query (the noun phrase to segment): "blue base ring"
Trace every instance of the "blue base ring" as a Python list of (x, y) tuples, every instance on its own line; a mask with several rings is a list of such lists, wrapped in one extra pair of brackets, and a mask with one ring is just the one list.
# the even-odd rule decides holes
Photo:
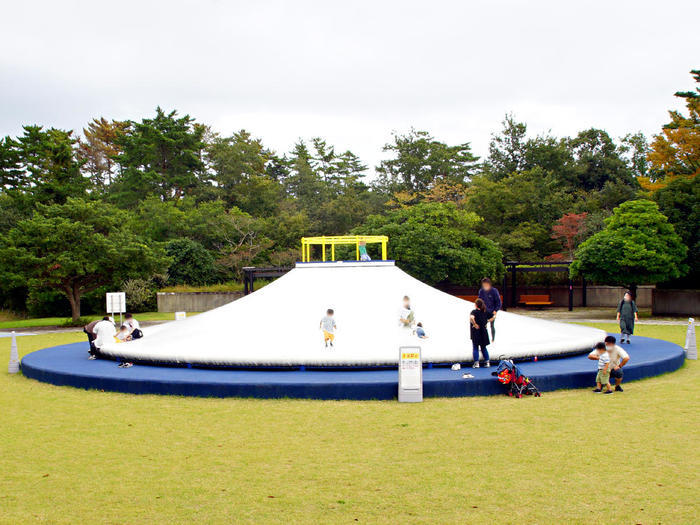
[[(56, 385), (137, 394), (155, 394), (212, 397), (299, 398), (322, 399), (393, 399), (397, 397), (398, 375), (396, 369), (354, 370), (230, 370), (138, 365), (128, 368), (119, 368), (114, 360), (88, 360), (87, 343), (74, 343), (39, 350), (24, 356), (21, 365), (23, 374), (27, 377)], [(540, 391), (589, 387), (594, 388), (596, 363), (587, 359), (585, 355), (518, 363), (522, 373), (529, 377)], [(453, 397), (502, 394), (505, 390), (487, 368), (454, 370), (438, 367), (423, 369), (424, 397)], [(682, 366), (685, 356), (683, 348), (667, 341), (635, 336), (632, 344), (623, 346), (631, 356), (629, 364), (624, 367), (624, 383), (673, 371)], [(463, 373), (473, 374), (473, 379), (463, 379)]]

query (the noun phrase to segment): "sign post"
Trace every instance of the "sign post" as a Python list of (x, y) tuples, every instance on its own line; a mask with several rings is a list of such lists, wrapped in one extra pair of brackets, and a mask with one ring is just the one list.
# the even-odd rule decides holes
[(423, 396), (422, 361), (420, 346), (405, 346), (399, 348), (399, 365), (398, 370), (399, 374), (398, 391), (398, 398), (399, 402), (422, 402)]
[(119, 327), (122, 323), (122, 314), (126, 313), (126, 301), (124, 292), (118, 292), (114, 293), (106, 293), (106, 309), (107, 313), (114, 315), (116, 313), (120, 313), (120, 320)]
[(685, 344), (686, 356), (687, 359), (692, 359), (697, 360), (697, 346), (695, 330), (694, 322), (694, 318), (689, 318)]

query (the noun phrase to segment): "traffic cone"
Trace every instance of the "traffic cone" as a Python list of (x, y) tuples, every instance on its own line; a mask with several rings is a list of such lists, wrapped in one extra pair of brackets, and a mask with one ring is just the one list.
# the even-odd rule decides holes
[(11, 347), (10, 358), (8, 368), (8, 373), (13, 374), (19, 372), (20, 368), (19, 364), (18, 349), (16, 339), (15, 330), (12, 333)]
[(691, 359), (697, 360), (697, 344), (696, 339), (694, 322), (694, 318), (689, 318), (685, 344), (686, 358)]

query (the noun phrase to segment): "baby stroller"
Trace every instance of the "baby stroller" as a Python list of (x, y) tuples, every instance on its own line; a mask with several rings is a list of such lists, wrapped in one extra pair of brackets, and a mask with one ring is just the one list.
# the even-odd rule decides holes
[(497, 377), (499, 382), (506, 386), (506, 395), (513, 397), (520, 398), (524, 395), (533, 395), (540, 398), (541, 394), (529, 378), (521, 374), (517, 366), (510, 360), (501, 360), (492, 375)]

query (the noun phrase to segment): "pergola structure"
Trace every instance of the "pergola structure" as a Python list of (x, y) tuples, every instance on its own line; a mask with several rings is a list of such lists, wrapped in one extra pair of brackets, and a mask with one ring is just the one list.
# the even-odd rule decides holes
[(289, 272), (293, 268), (289, 267), (243, 267), (244, 296), (254, 292), (254, 283), (256, 278), (267, 278), (271, 277), (278, 278)]
[[(517, 306), (517, 272), (564, 272), (569, 273), (569, 267), (572, 261), (553, 261), (531, 262), (505, 261), (506, 273), (503, 280), (503, 289), (502, 291), (504, 300), (503, 309), (506, 310), (508, 306)], [(568, 290), (568, 310), (573, 311), (573, 282), (569, 277)], [(582, 306), (586, 307), (586, 281), (584, 277), (582, 280)], [(509, 272), (511, 277), (510, 292), (510, 301), (508, 295), (509, 288), (508, 283), (508, 276)]]
[(302, 258), (302, 262), (311, 262), (311, 253), (313, 246), (321, 245), (321, 258), (323, 262), (328, 261), (326, 247), (330, 246), (330, 261), (335, 261), (335, 246), (340, 245), (355, 245), (356, 251), (356, 260), (360, 260), (360, 243), (363, 242), (367, 244), (381, 244), (382, 256), (382, 260), (387, 260), (387, 248), (388, 236), (382, 235), (356, 235), (352, 236), (330, 236), (302, 237), (301, 242)]

